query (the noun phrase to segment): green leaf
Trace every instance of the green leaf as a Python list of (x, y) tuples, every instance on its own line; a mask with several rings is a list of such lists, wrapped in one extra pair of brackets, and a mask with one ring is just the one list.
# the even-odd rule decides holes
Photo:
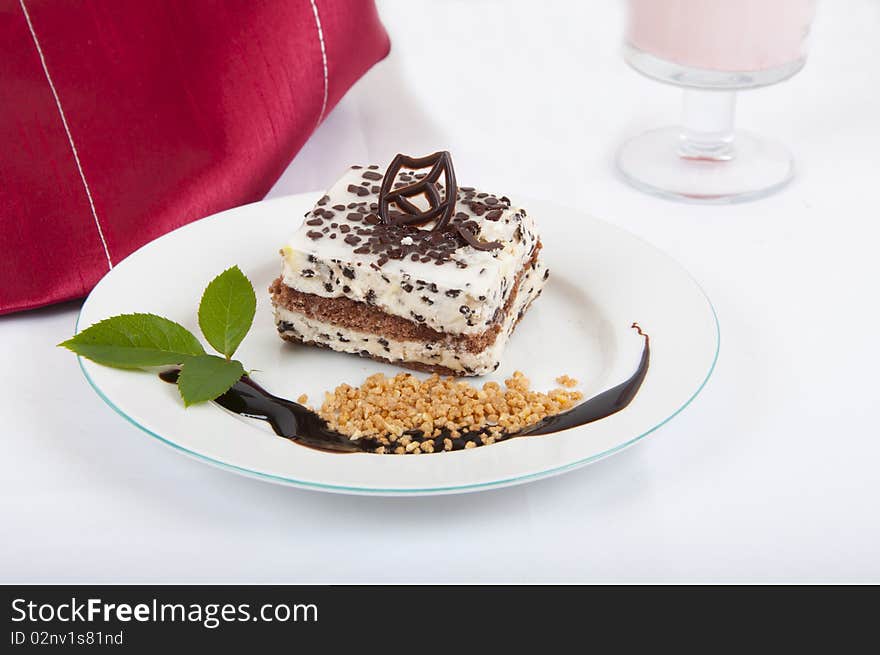
[(204, 349), (195, 336), (181, 325), (162, 317), (151, 314), (136, 313), (115, 316), (96, 323), (59, 345), (68, 349), (83, 357), (107, 366), (129, 369), (175, 364), (181, 364), (188, 356), (204, 354)]
[(201, 300), (198, 313), (199, 324), (206, 339), (217, 351), (224, 354), (227, 359), (231, 357), (251, 327), (256, 309), (256, 297), (252, 284), (236, 265), (216, 277), (206, 288)]
[(178, 388), (185, 405), (189, 406), (197, 403), (215, 399), (231, 388), (245, 373), (242, 364), (236, 360), (227, 360), (220, 357), (205, 354), (195, 357), (188, 358), (183, 364), (178, 380)]

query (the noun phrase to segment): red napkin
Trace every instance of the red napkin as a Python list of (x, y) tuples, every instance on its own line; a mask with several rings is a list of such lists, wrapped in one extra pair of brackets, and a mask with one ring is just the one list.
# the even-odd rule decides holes
[(371, 0), (152, 0), (143, 3), (108, 0), (0, 0), (0, 315), (83, 296), (113, 266), (143, 244), (176, 227), (215, 212), (262, 198), (316, 127), (346, 91), (371, 66), (386, 55), (390, 44)]

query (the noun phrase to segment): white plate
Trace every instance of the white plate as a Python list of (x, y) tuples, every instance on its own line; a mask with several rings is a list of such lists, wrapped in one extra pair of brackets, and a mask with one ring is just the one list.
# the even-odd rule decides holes
[[(516, 370), (523, 370), (537, 389), (549, 389), (563, 372), (578, 379), (587, 398), (630, 377), (638, 362), (642, 341), (629, 326), (636, 320), (651, 337), (651, 366), (639, 394), (626, 409), (601, 421), (553, 435), (515, 439), (464, 451), (409, 456), (323, 453), (275, 436), (265, 423), (232, 415), (210, 402), (185, 409), (174, 386), (161, 382), (155, 374), (121, 371), (80, 359), (84, 375), (100, 396), (117, 412), (145, 432), (185, 454), (232, 471), (278, 483), (332, 492), (392, 495), (419, 495), (475, 491), (525, 482), (571, 470), (618, 451), (657, 429), (689, 404), (708, 380), (717, 358), (720, 337), (714, 309), (696, 282), (674, 260), (627, 232), (586, 215), (545, 202), (519, 200), (537, 218), (551, 275), (543, 294), (522, 321), (509, 344), (501, 368), (487, 379), (502, 380)], [(278, 251), (320, 193), (291, 196), (235, 208), (182, 227), (150, 243), (124, 260), (102, 279), (84, 303), (76, 329), (120, 313), (151, 312), (168, 317), (200, 335), (195, 312), (202, 290), (216, 274), (236, 263), (254, 283), (258, 298), (257, 317), (236, 356), (271, 393), (294, 399), (305, 392), (313, 405), (340, 382), (357, 384), (374, 372), (398, 373), (398, 368), (353, 356), (284, 343), (277, 335), (266, 290), (281, 268)]]

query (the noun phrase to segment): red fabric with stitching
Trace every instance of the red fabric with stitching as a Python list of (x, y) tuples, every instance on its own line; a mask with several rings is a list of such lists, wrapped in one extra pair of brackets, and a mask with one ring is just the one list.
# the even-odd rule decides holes
[[(0, 0), (0, 315), (83, 296), (113, 266), (143, 244), (172, 229), (209, 214), (262, 198), (315, 128), (346, 91), (371, 66), (386, 55), (390, 44), (371, 0), (315, 0), (327, 58), (326, 97), (323, 57), (316, 18), (311, 0), (152, 0), (145, 2), (91, 0)], [(37, 45), (58, 98), (56, 103)], [(70, 132), (69, 140), (58, 106), (59, 102)]]

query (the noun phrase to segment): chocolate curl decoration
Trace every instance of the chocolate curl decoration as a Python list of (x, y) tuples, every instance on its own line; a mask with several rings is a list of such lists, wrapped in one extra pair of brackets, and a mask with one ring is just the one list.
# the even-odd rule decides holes
[(502, 248), (502, 244), (498, 241), (487, 242), (478, 240), (472, 232), (466, 228), (462, 227), (458, 227), (457, 232), (469, 245), (478, 250), (487, 251)]
[[(445, 229), (454, 213), (457, 196), (457, 186), (450, 153), (445, 150), (420, 158), (414, 158), (401, 154), (397, 154), (386, 171), (379, 193), (378, 214), (382, 223), (388, 225), (420, 225), (436, 219), (433, 231), (441, 231)], [(422, 178), (406, 186), (392, 190), (393, 183), (403, 167), (415, 170), (424, 169), (430, 167), (430, 171)], [(423, 194), (427, 197), (430, 208), (422, 212), (410, 199)], [(395, 203), (404, 215), (392, 219), (389, 215), (389, 207), (390, 203)], [(445, 197), (442, 201), (436, 183), (442, 173), (444, 175)]]
[[(441, 232), (447, 229), (454, 213), (458, 190), (450, 153), (445, 150), (424, 157), (416, 158), (401, 154), (397, 154), (387, 169), (379, 192), (378, 213), (381, 222), (386, 225), (420, 225), (436, 219), (433, 231)], [(458, 227), (454, 229), (467, 244), (478, 250), (488, 251), (504, 247), (497, 241), (487, 242), (481, 241), (467, 228)], [(413, 170), (418, 170), (430, 167), (430, 171), (422, 178), (410, 184), (397, 189), (392, 189), (394, 182), (404, 167)], [(409, 199), (423, 194), (427, 197), (430, 209), (423, 211)], [(437, 183), (441, 174), (444, 176), (445, 198), (441, 201)], [(402, 216), (390, 217), (389, 206), (393, 203), (402, 211)]]

